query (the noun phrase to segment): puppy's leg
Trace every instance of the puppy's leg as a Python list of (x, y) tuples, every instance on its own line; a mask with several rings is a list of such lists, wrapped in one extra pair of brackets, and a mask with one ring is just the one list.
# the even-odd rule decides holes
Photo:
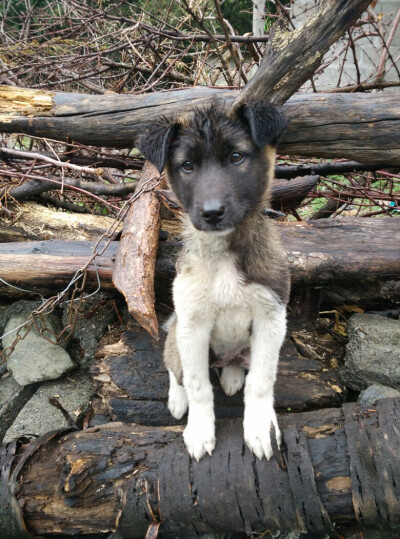
[(177, 336), (177, 343), (182, 363), (183, 377), (183, 384), (186, 390), (189, 405), (188, 422), (183, 435), (186, 446), (191, 456), (199, 460), (207, 453), (211, 455), (215, 445), (215, 423), (213, 393), (209, 377), (209, 343), (212, 324), (211, 317), (191, 319), (186, 316), (182, 316), (178, 311)]
[(273, 392), (276, 376), (280, 349), (283, 342), (286, 330), (286, 308), (278, 305), (267, 312), (258, 312), (254, 314), (252, 330), (250, 371), (247, 376), (245, 388), (244, 437), (247, 445), (256, 456), (261, 459), (265, 456), (268, 460), (272, 456), (273, 452), (271, 444), (270, 431), (272, 424), (274, 427), (278, 446), (280, 445), (281, 437), (273, 404)]
[(173, 372), (168, 369), (169, 375), (170, 385), (169, 389), (168, 398), (168, 408), (174, 418), (179, 419), (183, 417), (186, 412), (188, 408), (188, 403), (187, 394), (185, 389), (183, 385), (179, 384)]
[(174, 313), (166, 325), (168, 329), (168, 333), (164, 349), (164, 363), (168, 370), (170, 383), (168, 398), (168, 407), (173, 417), (180, 420), (186, 412), (188, 407), (188, 401), (186, 391), (182, 384), (182, 369), (181, 362), (176, 340), (176, 316)]
[(220, 379), (221, 385), (226, 395), (231, 396), (238, 392), (242, 387), (244, 383), (245, 377), (245, 372), (244, 368), (239, 366), (233, 365), (229, 365), (222, 368), (222, 371)]

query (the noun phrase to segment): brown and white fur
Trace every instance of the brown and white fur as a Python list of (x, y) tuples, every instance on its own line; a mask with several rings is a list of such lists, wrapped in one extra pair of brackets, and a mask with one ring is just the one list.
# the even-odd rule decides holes
[(280, 433), (274, 408), (273, 390), (276, 377), (279, 353), (286, 331), (286, 307), (289, 291), (289, 276), (283, 251), (273, 222), (262, 213), (269, 203), (269, 187), (273, 178), (276, 144), (282, 134), (286, 122), (280, 111), (268, 102), (248, 104), (235, 111), (214, 102), (210, 108), (197, 110), (173, 122), (163, 119), (151, 126), (139, 143), (140, 150), (161, 172), (165, 165), (170, 186), (185, 211), (183, 225), (184, 248), (179, 260), (173, 290), (175, 313), (170, 319), (163, 360), (169, 372), (170, 384), (168, 407), (174, 417), (179, 419), (188, 411), (188, 421), (183, 436), (190, 455), (198, 460), (207, 453), (211, 454), (216, 444), (213, 393), (209, 377), (209, 359), (210, 349), (225, 362), (250, 350), (250, 365), (247, 377), (243, 366), (229, 365), (222, 368), (221, 385), (227, 395), (233, 395), (245, 384), (244, 438), (248, 446), (259, 459), (272, 456), (270, 429), (274, 425), (278, 446), (280, 442)]

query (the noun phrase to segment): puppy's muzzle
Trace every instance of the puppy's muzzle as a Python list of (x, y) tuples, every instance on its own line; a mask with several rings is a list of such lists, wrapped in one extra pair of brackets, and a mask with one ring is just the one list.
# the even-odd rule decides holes
[(205, 203), (200, 210), (202, 218), (207, 224), (212, 225), (216, 225), (222, 221), (225, 217), (226, 211), (225, 206), (221, 205), (219, 201), (213, 201), (209, 203)]

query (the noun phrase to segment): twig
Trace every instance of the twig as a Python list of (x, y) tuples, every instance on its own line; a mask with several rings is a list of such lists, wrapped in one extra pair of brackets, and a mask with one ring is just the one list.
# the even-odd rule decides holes
[(16, 187), (2, 187), (0, 190), (0, 200), (7, 194), (18, 200), (22, 200), (30, 196), (35, 196), (42, 193), (53, 190), (60, 190), (64, 184), (65, 188), (71, 189), (90, 196), (98, 201), (111, 207), (116, 210), (120, 208), (97, 196), (122, 196), (134, 192), (136, 187), (136, 183), (110, 185), (97, 182), (90, 182), (79, 179), (68, 179), (63, 182), (56, 179), (45, 178), (37, 175), (28, 174), (24, 174), (8, 171), (6, 173), (0, 170), (0, 176), (13, 176), (30, 180)]
[(377, 72), (376, 78), (378, 81), (382, 79), (384, 75), (385, 71), (385, 65), (386, 61), (389, 51), (389, 47), (390, 47), (398, 26), (400, 22), (400, 8), (393, 23), (392, 28), (385, 45), (380, 61)]
[(2, 153), (8, 155), (25, 159), (34, 159), (43, 161), (59, 167), (65, 168), (79, 172), (94, 175), (100, 178), (103, 174), (103, 170), (100, 168), (95, 169), (76, 165), (51, 158), (41, 153), (16, 150), (11, 149), (4, 147), (0, 147), (0, 154)]
[(223, 29), (227, 44), (227, 46), (231, 54), (231, 56), (235, 64), (239, 74), (243, 80), (245, 84), (248, 80), (244, 73), (242, 69), (241, 63), (233, 46), (229, 36), (228, 29), (222, 14), (219, 0), (214, 0), (214, 5), (216, 9), (218, 19)]

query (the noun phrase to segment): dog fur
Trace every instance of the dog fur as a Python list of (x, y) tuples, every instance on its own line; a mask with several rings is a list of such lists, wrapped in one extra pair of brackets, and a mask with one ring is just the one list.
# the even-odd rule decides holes
[(170, 384), (168, 407), (173, 416), (179, 420), (188, 410), (188, 421), (183, 436), (190, 455), (198, 460), (207, 453), (211, 454), (215, 446), (215, 421), (212, 389), (209, 377), (209, 351), (227, 362), (250, 349), (250, 367), (246, 378), (244, 367), (237, 365), (228, 365), (222, 368), (221, 385), (227, 395), (233, 395), (245, 384), (244, 438), (248, 446), (258, 458), (270, 458), (272, 454), (270, 431), (273, 425), (279, 446), (280, 434), (273, 404), (273, 392), (280, 349), (286, 332), (286, 305), (289, 293), (289, 273), (274, 223), (262, 213), (269, 203), (269, 188), (273, 179), (276, 145), (287, 123), (279, 109), (267, 102), (243, 105), (237, 110), (228, 109), (223, 103), (213, 102), (210, 107), (197, 110), (173, 121), (163, 118), (151, 125), (138, 144), (145, 157), (156, 165), (160, 172), (165, 168), (170, 186), (185, 212), (183, 216), (183, 231), (184, 247), (177, 265), (177, 273), (173, 286), (175, 312), (169, 322), (163, 360), (169, 372)]

